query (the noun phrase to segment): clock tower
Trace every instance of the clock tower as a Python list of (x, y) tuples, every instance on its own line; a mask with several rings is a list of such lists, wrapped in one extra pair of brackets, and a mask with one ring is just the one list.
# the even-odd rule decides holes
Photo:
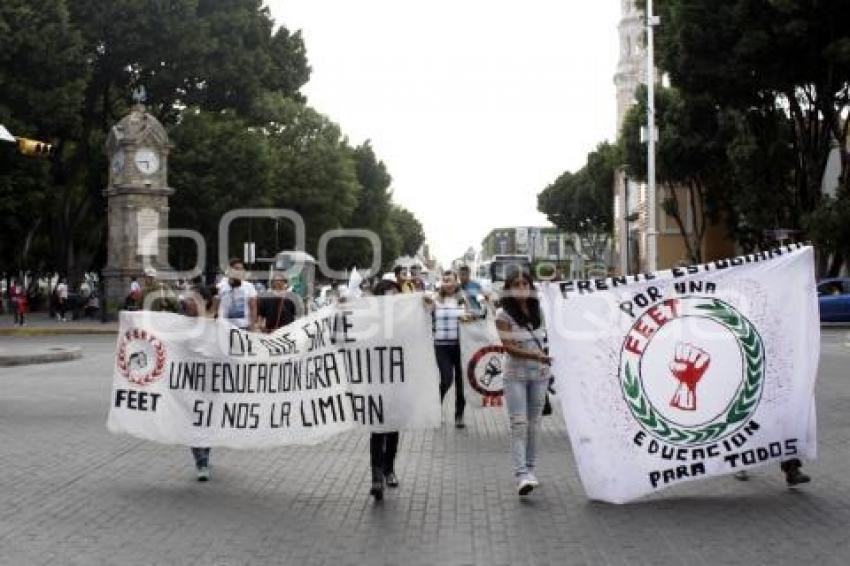
[(168, 198), (175, 191), (167, 185), (167, 170), (168, 154), (171, 147), (166, 131), (159, 121), (147, 111), (137, 96), (137, 102), (128, 114), (112, 127), (107, 139), (105, 149), (109, 164), (109, 181), (104, 193), (107, 199), (107, 215), (108, 229), (107, 262), (103, 272), (106, 289), (104, 306), (111, 315), (121, 308), (129, 291), (130, 282), (135, 276), (140, 282), (146, 268), (162, 269), (168, 266), (167, 238), (156, 237), (157, 231), (168, 229)]

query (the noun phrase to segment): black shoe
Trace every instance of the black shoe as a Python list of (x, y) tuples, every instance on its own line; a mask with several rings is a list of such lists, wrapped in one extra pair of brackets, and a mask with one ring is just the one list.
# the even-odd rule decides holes
[(800, 471), (799, 467), (791, 467), (786, 472), (786, 482), (789, 487), (791, 487), (802, 484), (809, 483), (811, 480), (810, 476)]
[(381, 501), (383, 498), (383, 480), (373, 480), (372, 485), (370, 491), (370, 495), (374, 497), (376, 501)]
[(385, 475), (386, 485), (390, 488), (395, 488), (399, 487), (399, 480), (394, 472), (389, 472)]
[(455, 419), (455, 427), (458, 429), (464, 429), (466, 426), (463, 419), (463, 416), (456, 416)]

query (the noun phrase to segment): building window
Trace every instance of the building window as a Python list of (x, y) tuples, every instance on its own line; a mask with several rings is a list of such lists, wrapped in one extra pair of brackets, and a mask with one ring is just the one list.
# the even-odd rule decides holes
[(559, 243), (557, 239), (549, 239), (547, 242), (547, 252), (550, 257), (555, 256), (553, 257), (557, 257), (560, 255), (559, 250)]

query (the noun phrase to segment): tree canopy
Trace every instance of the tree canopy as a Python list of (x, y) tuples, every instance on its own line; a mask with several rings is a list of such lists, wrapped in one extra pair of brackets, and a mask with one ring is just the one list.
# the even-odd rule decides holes
[[(814, 218), (839, 214), (848, 208), (821, 195), (821, 181), (832, 144), (838, 141), (843, 153), (838, 201), (849, 198), (850, 178), (846, 148), (850, 112), (850, 31), (844, 23), (850, 16), (850, 4), (843, 0), (719, 0), (707, 3), (701, 0), (657, 0), (656, 9), (662, 20), (656, 34), (660, 68), (670, 74), (671, 80), (685, 100), (704, 100), (707, 104), (704, 114), (727, 127), (726, 157), (730, 158), (729, 170), (735, 177), (734, 190), (745, 194), (735, 195), (735, 213), (746, 220), (752, 230), (738, 233), (737, 237), (754, 244), (765, 237), (753, 231), (771, 223), (771, 228), (804, 228), (812, 235), (823, 233), (822, 226), (815, 230)], [(825, 251), (850, 258), (850, 243), (834, 237), (819, 240)]]
[(546, 215), (550, 222), (562, 230), (578, 234), (585, 252), (594, 262), (600, 258), (608, 242), (613, 226), (613, 194), (614, 174), (619, 162), (619, 152), (616, 146), (606, 143), (602, 143), (597, 146), (596, 150), (588, 154), (586, 164), (575, 173), (566, 171), (538, 195), (538, 210)]
[[(236, 208), (271, 207), (292, 209), (301, 214), (307, 227), (308, 252), (314, 253), (321, 234), (329, 229), (359, 227), (374, 230), (391, 253), (414, 240), (403, 238), (392, 199), (389, 173), (369, 145), (352, 148), (339, 126), (308, 104), (300, 89), (309, 81), (310, 69), (302, 35), (274, 22), (261, 0), (74, 0), (5, 0), (0, 7), (0, 121), (16, 135), (52, 141), (58, 150), (48, 159), (27, 159), (15, 153), (11, 145), (0, 147), (0, 213), (5, 218), (0, 239), (0, 263), (4, 270), (56, 270), (73, 276), (102, 267), (105, 257), (105, 202), (102, 194), (107, 182), (107, 162), (102, 148), (111, 126), (130, 110), (130, 92), (139, 85), (147, 90), (147, 107), (165, 126), (176, 147), (170, 152), (169, 183), (176, 191), (170, 202), (170, 227), (198, 229), (208, 243), (208, 269), (217, 263), (217, 224), (223, 212)], [(257, 242), (258, 257), (294, 243), (291, 228), (284, 223), (237, 221), (229, 247), (244, 237)], [(170, 259), (183, 268), (195, 259), (186, 242), (174, 241)], [(341, 242), (356, 261), (367, 253), (357, 243)]]

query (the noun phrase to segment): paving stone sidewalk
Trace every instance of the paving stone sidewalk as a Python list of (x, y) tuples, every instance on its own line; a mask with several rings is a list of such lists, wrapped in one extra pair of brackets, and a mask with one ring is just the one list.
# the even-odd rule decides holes
[(850, 434), (850, 353), (841, 334), (824, 345), (818, 388), (820, 460), (808, 467), (815, 483), (794, 493), (785, 488), (778, 469), (764, 469), (745, 483), (726, 477), (681, 486), (635, 504), (618, 506), (588, 502), (578, 481), (563, 422), (559, 416), (545, 418), (539, 472), (543, 486), (524, 502), (515, 495), (507, 450), (507, 421), (501, 413), (470, 413), (465, 431), (448, 426), (438, 430), (403, 434), (398, 464), (401, 487), (377, 506), (368, 496), (368, 435), (347, 433), (323, 444), (261, 451), (213, 450), (213, 480), (205, 485), (195, 481), (188, 449), (110, 435), (105, 429), (114, 338), (103, 336), (73, 337), (84, 350), (83, 360), (0, 370), (0, 564), (281, 564), (304, 565), (629, 565), (846, 564), (850, 553), (850, 476), (847, 472)]

